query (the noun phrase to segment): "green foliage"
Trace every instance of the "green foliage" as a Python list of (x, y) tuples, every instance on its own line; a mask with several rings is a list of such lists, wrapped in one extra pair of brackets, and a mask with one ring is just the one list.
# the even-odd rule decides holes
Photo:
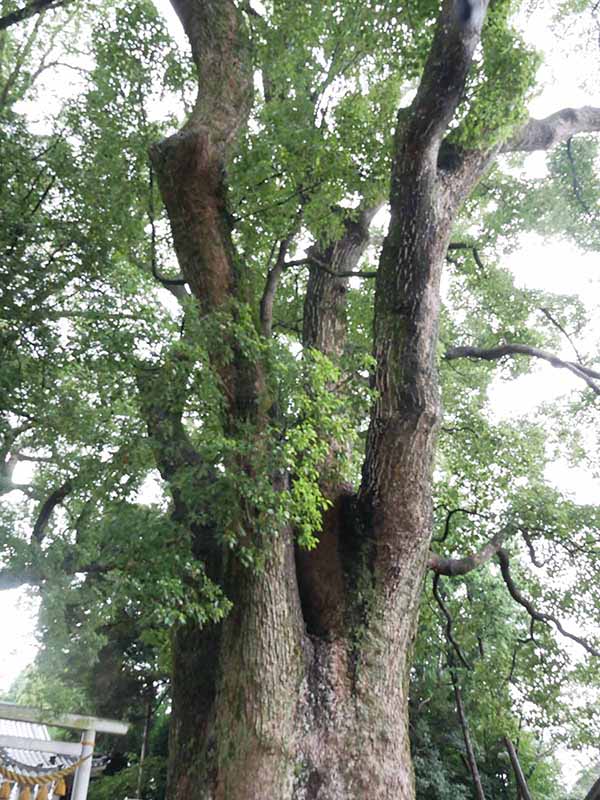
[[(11, 695), (21, 702), (142, 718), (145, 701), (164, 697), (172, 628), (185, 624), (207, 625), (222, 620), (232, 606), (206, 554), (215, 546), (250, 570), (262, 570), (275, 538), (291, 528), (301, 548), (316, 547), (331, 487), (357, 486), (371, 404), (373, 282), (352, 278), (347, 291), (348, 337), (341, 360), (302, 348), (302, 312), (307, 279), (301, 265), (283, 270), (275, 301), (271, 342), (260, 336), (252, 303), (260, 298), (281, 241), (289, 239), (288, 261), (314, 248), (324, 251), (341, 233), (348, 210), (373, 206), (387, 196), (394, 120), (425, 64), (439, 2), (267, 2), (262, 19), (249, 15), (256, 80), (255, 106), (227, 172), (229, 210), (248, 304), (230, 304), (200, 318), (190, 297), (179, 303), (152, 277), (153, 258), (163, 276), (177, 274), (167, 220), (148, 172), (148, 147), (181, 125), (176, 116), (194, 103), (192, 60), (178, 51), (152, 3), (116, 1), (83, 8), (72, 6), (0, 35), (0, 278), (7, 287), (0, 300), (0, 494), (11, 494), (0, 510), (1, 567), (39, 576), (42, 657)], [(435, 551), (450, 556), (475, 551), (503, 529), (516, 581), (534, 604), (594, 637), (599, 605), (598, 509), (572, 501), (550, 485), (545, 474), (553, 457), (598, 469), (597, 446), (573, 433), (574, 421), (598, 430), (594, 406), (578, 396), (566, 407), (548, 406), (533, 419), (498, 419), (491, 407), (494, 387), (532, 370), (525, 357), (497, 363), (440, 360), (444, 412), (435, 477)], [(526, 232), (565, 236), (586, 250), (598, 250), (598, 153), (593, 137), (580, 137), (550, 154), (546, 178), (527, 178), (517, 157), (500, 161), (466, 203), (452, 238), (469, 246), (449, 253), (439, 356), (451, 345), (513, 342), (557, 350), (567, 331), (582, 334), (588, 321), (582, 300), (519, 288), (501, 260)], [(573, 694), (594, 698), (600, 684), (600, 668), (588, 659), (572, 660), (552, 628), (535, 623), (510, 599), (494, 563), (465, 578), (440, 583), (457, 639), (472, 669), (456, 667), (487, 798), (514, 796), (513, 779), (499, 741), (508, 733), (517, 740), (534, 795), (552, 800), (561, 793), (553, 760), (543, 756), (542, 737), (579, 746), (599, 741), (593, 702), (573, 703)], [(459, 800), (472, 795), (450, 681), (444, 623), (427, 582), (412, 679), (413, 742), (419, 797), (423, 800)], [(449, 137), (459, 148), (496, 147), (523, 118), (539, 61), (512, 26), (513, 2), (492, 3), (476, 63)], [(228, 415), (227, 367), (241, 363), (265, 366), (258, 407), (234, 425)], [(36, 125), (27, 105), (42, 95), (44, 76), (65, 80), (51, 65), (55, 53), (82, 82)], [(134, 794), (138, 767), (130, 767), (91, 786), (96, 799)], [(145, 762), (144, 799), (163, 797), (164, 764), (161, 753)], [(66, 483), (71, 487), (33, 544), (30, 532), (45, 500)], [(3, 470), (13, 452), (32, 469), (31, 482), (17, 491)], [(361, 268), (375, 270), (382, 235), (374, 237)], [(154, 470), (159, 450), (169, 466), (162, 476)], [(139, 753), (139, 734), (129, 749)]]
[(166, 761), (164, 757), (155, 756), (145, 759), (143, 766), (141, 793), (137, 794), (139, 764), (135, 763), (112, 776), (104, 776), (98, 780), (93, 780), (90, 785), (89, 794), (90, 800), (112, 800), (116, 797), (139, 797), (143, 800), (161, 800), (165, 797), (166, 775)]
[(535, 84), (536, 73), (541, 61), (540, 56), (525, 44), (521, 36), (512, 25), (511, 14), (516, 6), (513, 0), (502, 0), (491, 4), (481, 36), (482, 56), (470, 75), (467, 90), (467, 99), (462, 108), (463, 117), (453, 137), (456, 142), (467, 149), (484, 146), (491, 147), (505, 140), (519, 123), (525, 122), (527, 115), (526, 103)]

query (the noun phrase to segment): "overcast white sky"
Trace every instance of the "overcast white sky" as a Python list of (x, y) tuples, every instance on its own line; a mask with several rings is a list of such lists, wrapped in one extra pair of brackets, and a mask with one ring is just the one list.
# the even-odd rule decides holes
[[(600, 106), (600, 52), (580, 47), (590, 32), (574, 28), (561, 30), (559, 36), (550, 30), (550, 7), (556, 7), (557, 3), (548, 3), (532, 16), (523, 18), (522, 26), (527, 38), (546, 51), (546, 62), (540, 73), (542, 90), (531, 104), (532, 116), (543, 117), (562, 107), (585, 105)], [(522, 248), (507, 258), (505, 264), (515, 273), (518, 283), (524, 286), (562, 293), (578, 293), (589, 307), (597, 310), (600, 305), (600, 273), (597, 254), (592, 255), (579, 252), (566, 242), (545, 242), (538, 236), (523, 237)], [(23, 668), (32, 662), (36, 649), (33, 633), (35, 625), (35, 603), (30, 600), (26, 589), (0, 593), (0, 614), (3, 630), (3, 655), (0, 665), (0, 692), (5, 691)], [(564, 393), (577, 386), (577, 380), (563, 370), (557, 370), (546, 364), (539, 363), (532, 374), (522, 377), (515, 383), (498, 383), (495, 392), (497, 415), (511, 417), (532, 412), (539, 403)], [(569, 470), (565, 464), (558, 464), (549, 471), (549, 478), (582, 502), (596, 502), (600, 496), (600, 482), (582, 471)], [(167, 19), (171, 31), (183, 45), (184, 40), (179, 23), (167, 0), (154, 0)], [(545, 154), (533, 154), (527, 160), (528, 172), (532, 177), (544, 174)], [(20, 481), (26, 478), (27, 465), (23, 465), (21, 474), (15, 474), (15, 480)], [(566, 348), (563, 356), (570, 357)]]

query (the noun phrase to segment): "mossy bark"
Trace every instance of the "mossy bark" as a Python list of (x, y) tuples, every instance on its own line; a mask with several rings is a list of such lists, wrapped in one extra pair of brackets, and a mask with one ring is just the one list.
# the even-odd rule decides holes
[[(294, 552), (293, 531), (283, 528), (266, 543), (250, 508), (244, 521), (249, 543), (263, 546), (264, 567), (244, 568), (206, 526), (200, 531), (190, 522), (193, 543), (234, 605), (224, 622), (201, 630), (186, 626), (173, 633), (173, 705), (168, 798), (174, 800), (415, 800), (408, 728), (408, 681), (420, 596), (431, 532), (432, 471), (439, 406), (436, 365), (440, 275), (454, 216), (488, 160), (486, 153), (442, 165), (438, 159), (443, 136), (459, 102), (487, 6), (486, 0), (466, 4), (444, 0), (421, 84), (411, 108), (400, 114), (393, 156), (390, 229), (383, 248), (376, 283), (374, 341), (376, 401), (371, 416), (362, 483), (357, 494), (329, 484), (323, 487), (334, 504), (324, 518), (319, 547), (310, 555)], [(241, 14), (232, 1), (173, 0), (190, 40), (202, 81), (195, 109), (183, 130), (154, 149), (153, 158), (183, 274), (204, 316), (249, 301), (243, 295), (226, 203), (226, 164), (230, 146), (245, 118), (252, 73)], [(315, 247), (304, 318), (304, 343), (338, 359), (344, 345), (346, 271), (355, 267), (368, 239), (368, 213), (347, 223), (342, 239), (326, 247)], [(263, 365), (249, 363), (233, 346), (234, 358), (220, 364), (218, 349), (210, 359), (222, 382), (228, 434), (246, 431), (249, 450), (268, 447)], [(262, 336), (271, 332), (272, 290), (262, 302)], [(182, 431), (178, 467), (188, 460)], [(273, 476), (282, 492), (290, 476)], [(161, 460), (161, 438), (155, 433), (157, 460)], [(181, 524), (194, 508), (179, 508)], [(239, 466), (252, 476), (251, 462)], [(171, 467), (165, 464), (162, 473), (168, 481)]]

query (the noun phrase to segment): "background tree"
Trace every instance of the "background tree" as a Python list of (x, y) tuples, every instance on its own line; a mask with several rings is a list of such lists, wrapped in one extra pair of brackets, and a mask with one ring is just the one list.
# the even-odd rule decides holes
[[(565, 194), (574, 208), (568, 233), (594, 248), (595, 144), (570, 137), (600, 129), (599, 109), (565, 109), (542, 121), (526, 119), (525, 102), (533, 87), (537, 60), (511, 25), (511, 3), (447, 1), (442, 4), (272, 3), (259, 10), (244, 3), (177, 0), (176, 9), (191, 47), (192, 64), (173, 47), (152, 5), (106, 5), (87, 28), (74, 6), (52, 12), (51, 25), (70, 19), (60, 57), (87, 71), (81, 91), (57, 114), (53, 129), (36, 132), (17, 103), (35, 92), (41, 53), (57, 47), (43, 14), (3, 31), (4, 269), (7, 286), (2, 329), (2, 486), (21, 500), (3, 507), (4, 587), (27, 581), (41, 587), (46, 640), (60, 642), (73, 658), (111, 646), (110, 626), (127, 619), (127, 640), (152, 649), (138, 656), (151, 667), (171, 656), (170, 797), (414, 797), (414, 781), (409, 749), (408, 688), (421, 591), (427, 570), (435, 574), (436, 602), (446, 633), (436, 647), (464, 658), (461, 691), (487, 735), (514, 736), (515, 715), (484, 719), (514, 698), (505, 682), (518, 686), (517, 703), (564, 720), (557, 689), (564, 680), (597, 682), (597, 667), (586, 661), (569, 667), (553, 631), (572, 633), (563, 614), (584, 622), (584, 635), (570, 636), (591, 661), (599, 652), (590, 621), (597, 618), (597, 509), (575, 505), (546, 486), (550, 416), (536, 425), (491, 422), (486, 403), (495, 360), (543, 358), (578, 375), (585, 390), (576, 412), (591, 417), (600, 374), (591, 358), (558, 359), (549, 350), (585, 318), (581, 303), (517, 290), (508, 273), (480, 250), (507, 246), (518, 230), (562, 226)], [(501, 170), (506, 154), (548, 149), (569, 146), (535, 196), (544, 213), (534, 215), (523, 180)], [(515, 626), (485, 641), (479, 620), (506, 607), (497, 597), (499, 582), (517, 604)], [(371, 223), (389, 196), (390, 219), (385, 237), (370, 237)], [(14, 485), (13, 468), (27, 459), (37, 464), (31, 485)], [(415, 671), (426, 667), (437, 638), (429, 624)], [(446, 656), (435, 692), (446, 695), (453, 662)], [(446, 411), (435, 456), (439, 417), (438, 360)], [(551, 576), (567, 565), (573, 580), (557, 587)], [(449, 276), (442, 309), (439, 280), (447, 260)], [(523, 733), (520, 754), (532, 762), (536, 758)], [(434, 521), (439, 529), (435, 555), (428, 552)], [(176, 115), (184, 108), (187, 122), (177, 131)], [(447, 576), (468, 575), (452, 590)], [(509, 678), (494, 686), (493, 667)], [(573, 162), (584, 174), (573, 187)], [(503, 771), (490, 765), (490, 782)]]

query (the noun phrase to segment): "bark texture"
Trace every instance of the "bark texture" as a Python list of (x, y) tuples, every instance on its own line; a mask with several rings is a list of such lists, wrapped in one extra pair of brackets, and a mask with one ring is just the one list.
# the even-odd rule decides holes
[[(233, 602), (233, 609), (221, 625), (178, 628), (173, 638), (173, 704), (168, 797), (173, 800), (367, 800), (415, 800), (408, 728), (408, 678), (422, 581), (429, 558), (432, 470), (436, 430), (440, 413), (436, 368), (441, 272), (456, 212), (496, 153), (470, 151), (447, 162), (439, 156), (443, 140), (461, 97), (487, 9), (487, 0), (444, 0), (426, 66), (413, 105), (398, 116), (390, 196), (391, 220), (376, 277), (374, 340), (376, 401), (371, 418), (362, 482), (357, 494), (324, 478), (322, 488), (333, 504), (324, 516), (319, 547), (311, 554), (295, 551), (292, 531), (284, 527), (265, 547), (253, 509), (245, 509), (243, 523), (249, 545), (264, 546), (265, 562), (261, 570), (246, 569), (218, 542), (210, 523), (196, 523), (205, 510), (194, 506), (194, 494), (180, 492), (180, 470), (191, 470), (199, 486), (211, 480), (212, 465), (202, 464), (185, 435), (177, 386), (185, 386), (186, 376), (178, 361), (160, 376), (139, 376), (141, 400), (159, 469), (171, 487), (177, 519), (191, 536), (193, 550)], [(234, 321), (238, 305), (250, 301), (227, 210), (226, 166), (237, 133), (248, 116), (253, 68), (242, 14), (232, 0), (172, 0), (188, 36), (199, 75), (199, 95), (191, 118), (181, 131), (153, 148), (152, 157), (169, 217), (181, 270), (195, 297), (200, 316), (228, 312)], [(354, 272), (368, 242), (368, 228), (376, 208), (363, 208), (345, 218), (340, 240), (312, 246), (303, 322), (303, 344), (339, 361), (345, 346), (348, 273)], [(223, 387), (227, 434), (245, 431), (256, 452), (265, 446), (264, 430), (274, 413), (264, 392), (266, 364), (250, 363), (232, 341), (234, 359), (222, 360), (218, 346), (208, 355)], [(257, 334), (271, 336), (274, 298), (290, 241), (282, 240), (257, 311)], [(272, 475), (274, 489), (284, 492), (294, 475)], [(251, 476), (252, 460), (236, 464)], [(169, 401), (152, 402), (153, 391)], [(330, 443), (330, 459), (341, 443)], [(534, 134), (520, 133), (522, 143)]]

